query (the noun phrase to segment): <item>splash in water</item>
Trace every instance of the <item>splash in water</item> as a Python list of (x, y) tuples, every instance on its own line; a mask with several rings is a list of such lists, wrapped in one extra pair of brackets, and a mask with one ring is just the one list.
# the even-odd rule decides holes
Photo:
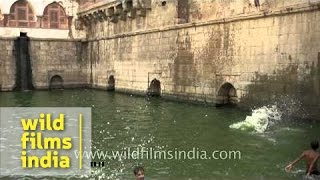
[(247, 116), (245, 120), (237, 123), (235, 123), (229, 126), (230, 128), (243, 130), (248, 131), (252, 131), (260, 133), (263, 133), (277, 121), (279, 121), (281, 118), (282, 113), (278, 110), (276, 105), (275, 105), (268, 107), (266, 106), (253, 110), (251, 116)]

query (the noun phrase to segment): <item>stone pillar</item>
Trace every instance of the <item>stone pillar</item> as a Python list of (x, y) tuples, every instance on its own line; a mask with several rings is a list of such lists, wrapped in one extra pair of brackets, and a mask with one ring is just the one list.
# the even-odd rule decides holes
[(4, 27), (10, 26), (9, 25), (9, 14), (4, 14), (3, 17), (4, 15), (3, 23)]
[(73, 16), (68, 16), (68, 28), (70, 29), (72, 25)]
[(42, 16), (37, 16), (37, 20), (36, 25), (37, 28), (43, 28), (42, 21)]

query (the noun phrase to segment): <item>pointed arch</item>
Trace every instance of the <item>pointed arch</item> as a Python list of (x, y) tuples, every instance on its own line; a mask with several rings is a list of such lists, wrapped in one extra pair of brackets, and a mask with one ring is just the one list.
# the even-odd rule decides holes
[(161, 82), (157, 79), (156, 78), (152, 80), (147, 91), (147, 95), (152, 96), (161, 96)]
[(235, 104), (239, 101), (238, 100), (237, 93), (235, 88), (231, 83), (225, 82), (220, 88), (217, 95), (217, 100), (216, 104), (218, 105)]
[(110, 75), (107, 82), (107, 90), (110, 91), (114, 91), (115, 89), (115, 79), (113, 75)]
[(36, 25), (36, 20), (34, 8), (31, 5), (27, 0), (18, 0), (12, 5), (10, 9), (10, 13), (8, 19), (8, 26), (11, 27), (35, 27)]
[(58, 3), (57, 2), (53, 2), (45, 7), (43, 14), (42, 24), (42, 28), (62, 29), (68, 29), (68, 17), (66, 13), (64, 8)]
[(62, 77), (59, 75), (55, 75), (51, 77), (49, 84), (49, 89), (63, 89), (63, 82), (64, 82)]

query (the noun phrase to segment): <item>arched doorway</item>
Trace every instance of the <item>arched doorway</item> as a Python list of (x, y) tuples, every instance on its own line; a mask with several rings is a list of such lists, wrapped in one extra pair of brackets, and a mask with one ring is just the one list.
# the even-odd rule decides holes
[(238, 99), (236, 92), (236, 90), (233, 85), (229, 83), (226, 83), (222, 85), (219, 90), (218, 93), (216, 101), (217, 106), (226, 105), (233, 105), (237, 103)]
[(109, 76), (107, 83), (107, 91), (114, 91), (115, 89), (115, 79), (113, 75)]
[(150, 84), (147, 92), (148, 96), (160, 96), (161, 94), (161, 84), (159, 80), (155, 79), (153, 79)]
[(49, 87), (49, 89), (63, 89), (63, 81), (62, 77), (58, 75), (54, 75), (50, 80)]

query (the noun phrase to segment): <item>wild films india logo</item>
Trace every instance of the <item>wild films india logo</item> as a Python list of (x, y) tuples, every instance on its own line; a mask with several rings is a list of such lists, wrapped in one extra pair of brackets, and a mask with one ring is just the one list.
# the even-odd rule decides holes
[[(0, 129), (1, 133), (0, 142), (0, 156), (1, 160), (0, 167), (1, 176), (41, 176), (90, 175), (91, 169), (90, 165), (91, 159), (81, 157), (82, 151), (91, 151), (91, 108), (68, 108), (62, 107), (60, 108), (0, 108), (0, 116), (1, 124)], [(75, 156), (75, 151), (79, 152), (79, 156)]]

